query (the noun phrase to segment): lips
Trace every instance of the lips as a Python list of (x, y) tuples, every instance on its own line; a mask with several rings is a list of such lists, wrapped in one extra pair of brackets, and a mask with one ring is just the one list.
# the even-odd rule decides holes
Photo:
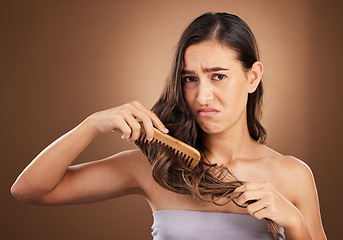
[(209, 117), (217, 115), (219, 112), (219, 110), (212, 108), (201, 108), (197, 110), (197, 115), (201, 117)]

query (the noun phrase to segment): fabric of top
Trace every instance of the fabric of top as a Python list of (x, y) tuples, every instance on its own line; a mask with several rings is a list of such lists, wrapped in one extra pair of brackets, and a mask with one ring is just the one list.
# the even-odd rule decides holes
[[(265, 220), (260, 220), (250, 215), (214, 212), (209, 212), (185, 210), (161, 210), (153, 213), (154, 221), (152, 228), (152, 232), (153, 240), (223, 240), (273, 240), (272, 233), (269, 231)], [(279, 240), (285, 239), (283, 228), (279, 227)]]

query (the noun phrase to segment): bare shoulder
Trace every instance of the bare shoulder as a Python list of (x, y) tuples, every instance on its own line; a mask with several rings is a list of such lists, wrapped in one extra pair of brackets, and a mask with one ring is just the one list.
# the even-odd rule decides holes
[(310, 167), (303, 161), (293, 156), (288, 155), (284, 155), (264, 145), (263, 144), (262, 157), (263, 161), (262, 162), (269, 167), (272, 171), (277, 172), (278, 175), (287, 175), (288, 178), (293, 178), (297, 179), (310, 176), (312, 177), (312, 173)]
[(284, 155), (278, 154), (277, 156), (273, 157), (268, 160), (272, 172), (273, 170), (273, 177), (278, 186), (278, 188), (283, 190), (287, 196), (288, 199), (295, 204), (299, 202), (302, 196), (309, 194), (308, 196), (313, 195), (306, 191), (316, 191), (314, 182), (314, 178), (312, 172), (310, 168), (306, 163), (299, 159), (293, 156)]
[(310, 167), (304, 162), (301, 160), (293, 156), (285, 155), (280, 155), (271, 159), (273, 163), (278, 168), (283, 171), (290, 177), (300, 178), (310, 174), (311, 175), (312, 175)]
[(304, 161), (292, 156), (285, 156), (281, 154), (269, 160), (273, 168), (275, 176), (272, 178), (276, 179), (277, 184), (276, 188), (291, 202), (299, 209), (313, 237), (317, 239), (326, 239), (321, 221), (319, 205), (319, 200), (314, 177), (311, 169)]

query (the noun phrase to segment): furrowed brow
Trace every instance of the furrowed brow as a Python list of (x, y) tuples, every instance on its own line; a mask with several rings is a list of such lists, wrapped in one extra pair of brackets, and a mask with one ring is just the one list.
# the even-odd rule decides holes
[[(211, 72), (224, 71), (228, 71), (229, 69), (221, 67), (213, 67), (209, 68), (204, 68), (202, 69), (204, 73), (205, 72)], [(181, 73), (182, 75), (185, 74), (195, 74), (195, 72), (190, 70), (183, 69)]]
[(211, 72), (224, 71), (228, 71), (229, 69), (221, 67), (213, 67), (211, 68), (204, 68), (203, 71), (206, 72)]

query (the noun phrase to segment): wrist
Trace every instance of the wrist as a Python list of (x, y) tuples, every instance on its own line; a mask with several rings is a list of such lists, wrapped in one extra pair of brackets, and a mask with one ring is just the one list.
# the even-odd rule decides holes
[(100, 131), (96, 126), (96, 118), (93, 113), (83, 121), (78, 127), (82, 128), (87, 132), (93, 137), (96, 137), (99, 133), (100, 135)]

